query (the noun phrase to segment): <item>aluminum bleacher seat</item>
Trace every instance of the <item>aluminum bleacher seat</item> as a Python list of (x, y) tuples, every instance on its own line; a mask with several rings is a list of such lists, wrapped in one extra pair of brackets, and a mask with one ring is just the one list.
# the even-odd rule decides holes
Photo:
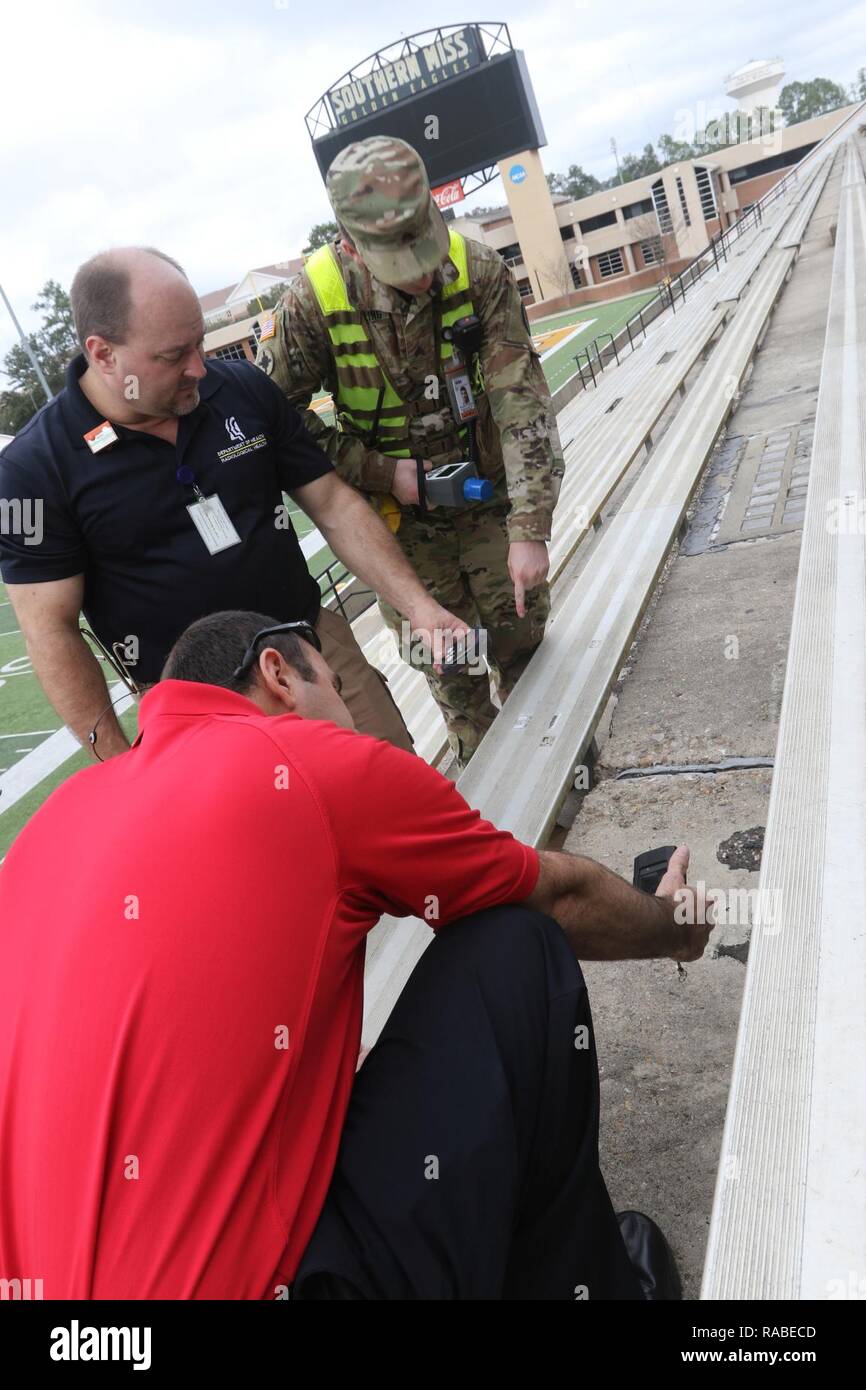
[[(719, 431), (732, 405), (731, 382), (741, 381), (797, 252), (771, 248), (703, 371), (615, 517), (607, 524), (583, 571), (565, 593), (552, 620), (547, 637), (457, 785), (468, 801), (496, 824), (509, 829), (527, 843), (543, 843), (593, 732)], [(374, 1040), (431, 935), (425, 923), (383, 919), (370, 938), (365, 993), (365, 1043)]]
[(866, 181), (861, 157), (852, 139), (844, 150), (836, 242), (805, 519), (759, 892), (761, 918), (754, 928), (701, 1296), (708, 1299), (800, 1299), (866, 1297), (866, 943), (861, 917), (866, 893), (866, 392)]
[[(742, 257), (722, 263), (719, 273), (699, 282), (680, 311), (652, 324), (638, 349), (602, 375), (597, 389), (581, 394), (558, 414), (566, 466), (550, 547), (552, 582), (558, 578), (573, 552), (594, 525), (612, 493), (643, 448), (658, 421), (730, 313), (730, 301), (735, 301), (766, 253), (769, 231), (781, 205), (762, 227), (751, 228), (741, 239)], [(368, 659), (383, 671), (413, 736), (418, 754), (435, 763), (446, 751), (445, 725), (421, 674), (404, 663), (376, 610), (368, 610), (355, 624), (355, 631)]]

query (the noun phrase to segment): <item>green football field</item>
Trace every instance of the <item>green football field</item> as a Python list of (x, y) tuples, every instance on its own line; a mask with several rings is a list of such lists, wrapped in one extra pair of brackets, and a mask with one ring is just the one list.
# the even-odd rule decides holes
[[(543, 357), (543, 364), (548, 384), (553, 393), (578, 371), (574, 359), (577, 353), (588, 346), (597, 335), (610, 333), (616, 335), (634, 313), (656, 295), (654, 289), (613, 302), (588, 305), (532, 323), (531, 328), (534, 335), (553, 329), (582, 326), (579, 332)], [(604, 340), (600, 346), (605, 347), (608, 340)]]
[[(0, 860), (22, 826), (58, 784), (91, 761), (90, 753), (79, 748), (71, 736), (62, 731), (60, 721), (44, 695), (33, 671), (4, 588), (0, 583)], [(532, 324), (534, 336), (560, 329), (577, 330), (569, 339), (559, 338), (547, 353), (542, 342), (543, 365), (550, 389), (555, 392), (576, 370), (573, 356), (600, 332), (617, 332), (624, 322), (652, 294), (646, 293), (611, 304), (588, 306)], [(309, 558), (310, 571), (319, 578), (334, 556), (323, 543)], [(306, 515), (292, 506), (292, 523), (301, 541), (316, 529)], [(121, 721), (131, 738), (135, 733), (135, 707), (123, 715)]]

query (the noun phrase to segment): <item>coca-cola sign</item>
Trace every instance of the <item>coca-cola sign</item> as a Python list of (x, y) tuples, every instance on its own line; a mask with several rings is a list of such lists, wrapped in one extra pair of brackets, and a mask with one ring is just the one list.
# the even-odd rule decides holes
[(433, 198), (440, 210), (450, 207), (465, 198), (461, 181), (455, 180), (431, 190)]

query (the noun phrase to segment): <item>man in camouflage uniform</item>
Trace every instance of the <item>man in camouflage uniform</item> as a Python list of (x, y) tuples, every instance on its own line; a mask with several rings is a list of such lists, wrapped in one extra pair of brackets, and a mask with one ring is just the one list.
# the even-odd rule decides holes
[[(257, 362), (302, 410), (322, 386), (332, 392), (338, 424), (332, 427), (310, 410), (304, 422), (344, 479), (366, 494), (386, 517), (418, 575), (441, 604), (473, 626), (486, 630), (487, 658), (501, 700), (507, 696), (542, 639), (550, 608), (547, 545), (563, 470), (562, 453), (548, 390), (514, 278), (496, 251), (451, 233), (432, 199), (424, 166), (415, 149), (399, 139), (373, 137), (343, 149), (328, 169), (327, 188), (342, 236), (310, 257), (275, 311), (263, 322)], [(438, 675), (428, 664), (424, 673), (444, 717), (451, 747), (464, 766), (496, 715), (486, 675), (462, 670)], [(421, 512), (418, 503), (418, 459), (426, 470), (473, 456), (480, 475), (494, 483), (491, 500)], [(477, 415), (471, 426), (460, 421), (446, 387), (446, 369), (453, 364), (448, 325), (474, 313), (479, 344), (458, 384), (457, 400), (464, 406), (470, 379)], [(381, 611), (405, 655), (406, 637), (398, 613), (380, 600)]]

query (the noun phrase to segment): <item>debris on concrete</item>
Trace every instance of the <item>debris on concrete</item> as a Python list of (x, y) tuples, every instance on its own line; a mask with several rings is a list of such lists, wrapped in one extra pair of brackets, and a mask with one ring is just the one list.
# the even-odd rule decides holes
[(717, 850), (717, 859), (730, 868), (739, 868), (755, 871), (759, 869), (761, 864), (765, 827), (761, 825), (747, 830), (737, 831), (726, 840), (722, 841)]

